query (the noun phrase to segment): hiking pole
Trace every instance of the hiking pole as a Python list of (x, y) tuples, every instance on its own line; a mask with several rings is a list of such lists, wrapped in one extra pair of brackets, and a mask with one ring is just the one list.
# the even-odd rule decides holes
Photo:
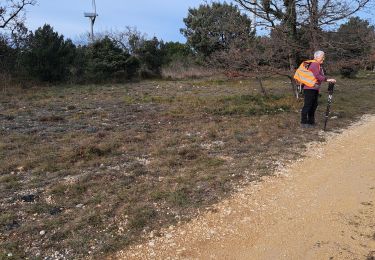
[(332, 82), (330, 82), (328, 86), (328, 99), (327, 106), (325, 114), (325, 119), (324, 126), (323, 130), (326, 131), (326, 128), (329, 116), (331, 103), (332, 103), (334, 88), (335, 84)]

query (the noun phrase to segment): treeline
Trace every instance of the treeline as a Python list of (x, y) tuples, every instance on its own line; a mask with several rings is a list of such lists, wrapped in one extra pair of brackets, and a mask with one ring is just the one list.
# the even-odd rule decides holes
[[(256, 25), (252, 26), (252, 21), (235, 6), (219, 3), (205, 4), (196, 9), (190, 9), (188, 15), (184, 20), (187, 28), (180, 30), (187, 37), (187, 44), (194, 49), (206, 63), (211, 66), (233, 71), (250, 71), (261, 73), (287, 71), (292, 72), (303, 60), (311, 59), (315, 50), (325, 50), (327, 67), (333, 72), (338, 72), (347, 77), (353, 77), (359, 69), (374, 69), (375, 61), (375, 27), (366, 20), (356, 17), (349, 16), (346, 20), (342, 19), (345, 15), (345, 10), (339, 13), (331, 10), (326, 10), (325, 16), (321, 15), (322, 23), (328, 19), (334, 19), (343, 23), (338, 26), (332, 23), (324, 29), (318, 25), (314, 28), (310, 22), (306, 13), (299, 22), (296, 14), (288, 18), (287, 8), (292, 8), (291, 12), (304, 11), (298, 10), (295, 1), (286, 1), (282, 4), (276, 1), (264, 1), (256, 6), (259, 12), (255, 14), (263, 18), (257, 21), (264, 25), (268, 22), (269, 34), (265, 36), (256, 36)], [(237, 1), (245, 7), (250, 1)], [(281, 9), (273, 10), (274, 5)], [(292, 25), (290, 19), (294, 19)]]
[(110, 32), (98, 35), (96, 42), (82, 45), (75, 45), (70, 39), (66, 39), (47, 24), (35, 31), (27, 34), (22, 37), (18, 34), (0, 36), (1, 71), (23, 79), (33, 79), (45, 82), (61, 82), (82, 83), (110, 81), (115, 82), (138, 78), (160, 77), (161, 67), (167, 65), (174, 60), (182, 60), (191, 54), (191, 49), (184, 44), (176, 42), (164, 42), (155, 38), (147, 39), (135, 30), (129, 29), (125, 32)]
[[(331, 70), (340, 71), (343, 76), (353, 77), (359, 69), (374, 69), (375, 61), (375, 29), (369, 22), (358, 17), (351, 17), (344, 23), (332, 29), (313, 28), (308, 24), (292, 27), (286, 23), (275, 24), (268, 35), (257, 36), (253, 21), (236, 6), (225, 3), (212, 3), (189, 9), (187, 16), (184, 20), (185, 26), (180, 32), (187, 38), (187, 43), (165, 42), (155, 37), (150, 39), (134, 29), (127, 28), (122, 31), (100, 33), (95, 35), (95, 41), (76, 44), (54, 30), (52, 26), (47, 24), (30, 33), (22, 23), (15, 23), (13, 27), (0, 35), (0, 74), (8, 75), (24, 81), (33, 80), (45, 82), (92, 83), (109, 82), (122, 82), (127, 80), (157, 77), (161, 77), (163, 69), (179, 70), (195, 66), (205, 69), (216, 69), (229, 72), (251, 72), (262, 73), (282, 71), (292, 71), (302, 60), (310, 58), (315, 50), (320, 49), (327, 53), (327, 62)], [(291, 41), (291, 29), (293, 32)]]

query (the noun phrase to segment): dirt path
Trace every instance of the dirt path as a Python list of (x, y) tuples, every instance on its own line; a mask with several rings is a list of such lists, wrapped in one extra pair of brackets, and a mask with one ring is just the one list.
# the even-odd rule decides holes
[(305, 159), (295, 163), (286, 169), (282, 169), (277, 176), (265, 178), (262, 182), (253, 184), (234, 195), (231, 199), (226, 200), (215, 206), (215, 209), (186, 224), (164, 230), (161, 237), (155, 237), (151, 233), (148, 243), (117, 254), (119, 259), (288, 259), (375, 259), (375, 116), (368, 116), (359, 123), (351, 127), (342, 134), (333, 137), (326, 144), (314, 144), (309, 150)]

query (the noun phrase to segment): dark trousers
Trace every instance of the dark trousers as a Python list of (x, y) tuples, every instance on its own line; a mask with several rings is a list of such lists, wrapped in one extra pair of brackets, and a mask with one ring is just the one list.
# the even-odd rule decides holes
[(304, 124), (315, 124), (315, 112), (317, 108), (318, 104), (318, 100), (319, 92), (318, 90), (310, 89), (305, 89), (304, 92), (304, 105), (301, 112), (301, 123)]

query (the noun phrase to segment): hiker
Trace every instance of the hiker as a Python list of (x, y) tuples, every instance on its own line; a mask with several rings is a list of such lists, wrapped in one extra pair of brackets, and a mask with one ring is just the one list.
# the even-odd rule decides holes
[(303, 84), (302, 85), (304, 92), (304, 105), (301, 112), (301, 127), (306, 128), (313, 128), (315, 125), (315, 112), (318, 105), (318, 101), (320, 85), (324, 82), (330, 82), (334, 83), (337, 81), (334, 79), (327, 79), (325, 75), (324, 76), (324, 71), (321, 65), (323, 64), (325, 57), (325, 53), (322, 51), (316, 51), (314, 54), (314, 60), (309, 61), (308, 71), (312, 72), (313, 76), (312, 82), (314, 83), (310, 86)]

